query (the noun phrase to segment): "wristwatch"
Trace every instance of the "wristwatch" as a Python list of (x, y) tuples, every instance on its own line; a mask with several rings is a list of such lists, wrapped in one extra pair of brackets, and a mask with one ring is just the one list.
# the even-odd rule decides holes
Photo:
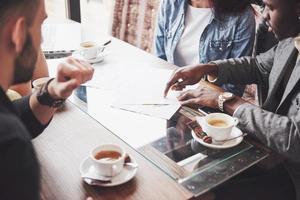
[(62, 106), (62, 105), (65, 101), (65, 99), (55, 99), (52, 97), (51, 96), (48, 91), (48, 86), (50, 82), (54, 80), (54, 78), (51, 79), (39, 89), (36, 96), (38, 101), (41, 105), (45, 105), (54, 108), (58, 108)]
[(220, 109), (223, 113), (224, 111), (224, 103), (228, 101), (233, 99), (235, 96), (233, 93), (229, 92), (224, 92), (220, 94), (218, 98), (218, 103), (219, 111)]

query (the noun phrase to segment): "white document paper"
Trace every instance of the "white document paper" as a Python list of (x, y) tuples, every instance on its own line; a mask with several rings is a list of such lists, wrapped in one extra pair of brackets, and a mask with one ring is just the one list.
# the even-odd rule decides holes
[(130, 68), (124, 68), (120, 69), (120, 74), (124, 74), (120, 79), (122, 84), (119, 84), (115, 94), (115, 102), (113, 102), (112, 107), (147, 115), (165, 119), (169, 120), (180, 107), (179, 103), (175, 96), (170, 93), (165, 99), (163, 96), (163, 92), (165, 88), (166, 83), (169, 79), (173, 71), (169, 70), (156, 68), (136, 67), (132, 67)]
[(150, 116), (164, 119), (169, 120), (180, 107), (180, 105), (179, 104), (169, 105), (131, 105), (113, 104), (112, 107), (115, 108), (132, 112), (146, 115)]
[[(107, 66), (104, 64), (95, 65), (94, 78), (83, 85), (105, 92), (110, 91), (113, 93), (112, 98), (111, 107), (160, 118), (166, 119), (170, 119), (181, 106), (176, 97), (182, 92), (171, 91), (170, 89), (168, 96), (164, 99), (163, 94), (167, 82), (170, 78), (173, 70), (150, 67), (148, 63), (142, 63), (135, 62), (133, 63), (120, 61), (115, 63), (113, 66)], [(188, 88), (193, 90), (194, 86)]]

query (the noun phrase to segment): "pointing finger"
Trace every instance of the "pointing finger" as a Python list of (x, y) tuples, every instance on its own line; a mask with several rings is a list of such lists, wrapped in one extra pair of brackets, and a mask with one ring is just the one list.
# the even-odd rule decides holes
[(178, 71), (174, 73), (171, 77), (169, 81), (167, 82), (166, 87), (164, 91), (164, 97), (166, 97), (170, 88), (176, 83), (178, 82), (181, 77), (181, 73), (182, 72)]

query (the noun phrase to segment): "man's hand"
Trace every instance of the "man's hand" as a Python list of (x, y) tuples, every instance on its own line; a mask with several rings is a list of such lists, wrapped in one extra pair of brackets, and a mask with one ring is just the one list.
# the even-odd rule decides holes
[(209, 88), (200, 86), (199, 88), (192, 90), (187, 91), (182, 93), (178, 98), (182, 105), (186, 105), (193, 106), (191, 105), (203, 106), (213, 108), (218, 108), (218, 98), (221, 93), (220, 91), (213, 90)]
[(204, 75), (209, 74), (214, 75), (214, 77), (217, 73), (217, 68), (215, 64), (201, 64), (199, 65), (187, 66), (179, 69), (174, 72), (171, 77), (169, 81), (167, 82), (166, 87), (164, 93), (165, 98), (170, 88), (174, 90), (180, 90), (184, 89), (187, 85), (192, 85), (198, 83)]
[(77, 88), (80, 84), (84, 83), (92, 78), (94, 70), (90, 64), (88, 62), (80, 60), (75, 58), (70, 57), (68, 58), (67, 58), (65, 62), (60, 64), (58, 67), (57, 73), (57, 77), (52, 81), (50, 83), (48, 87), (49, 94), (54, 98), (57, 99), (66, 99), (72, 94), (73, 90)]

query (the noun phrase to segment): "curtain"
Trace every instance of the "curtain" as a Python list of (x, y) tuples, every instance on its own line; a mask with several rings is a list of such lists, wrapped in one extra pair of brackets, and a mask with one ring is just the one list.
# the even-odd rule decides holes
[(159, 5), (159, 0), (116, 0), (115, 5), (114, 12), (114, 16), (112, 28), (112, 34), (113, 36), (131, 44), (144, 50), (150, 52), (152, 51), (153, 42), (153, 38), (156, 21), (157, 9)]

